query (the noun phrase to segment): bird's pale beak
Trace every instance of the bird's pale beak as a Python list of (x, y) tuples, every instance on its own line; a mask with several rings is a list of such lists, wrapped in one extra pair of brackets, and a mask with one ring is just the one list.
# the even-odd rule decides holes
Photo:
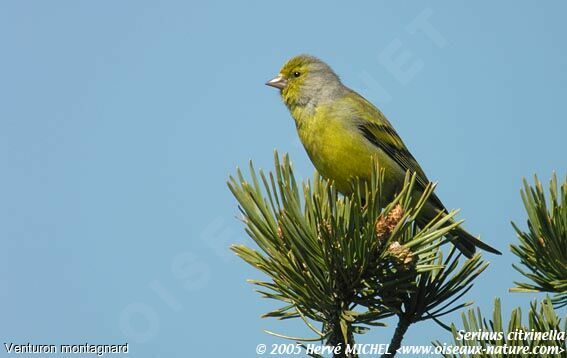
[(278, 75), (278, 76), (270, 80), (265, 83), (266, 85), (280, 89), (282, 89), (287, 85), (287, 81), (282, 75)]

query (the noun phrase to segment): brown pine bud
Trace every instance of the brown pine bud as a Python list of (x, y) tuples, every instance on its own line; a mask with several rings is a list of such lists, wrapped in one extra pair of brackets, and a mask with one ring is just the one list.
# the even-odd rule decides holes
[(390, 212), (388, 215), (389, 222), (390, 226), (390, 231), (393, 231), (396, 226), (402, 218), (404, 214), (402, 206), (398, 203)]
[(399, 222), (403, 216), (403, 209), (401, 205), (397, 204), (386, 216), (380, 215), (376, 222), (375, 227), (375, 231), (377, 239), (381, 244), (385, 242), (388, 238)]
[(380, 216), (376, 222), (375, 229), (375, 231), (377, 239), (380, 244), (384, 243), (387, 239), (390, 233), (388, 229), (387, 220), (384, 216)]
[(403, 245), (396, 241), (396, 242), (391, 243), (388, 249), (389, 254), (394, 258), (395, 263), (405, 269), (409, 269), (413, 261), (413, 254), (409, 248)]

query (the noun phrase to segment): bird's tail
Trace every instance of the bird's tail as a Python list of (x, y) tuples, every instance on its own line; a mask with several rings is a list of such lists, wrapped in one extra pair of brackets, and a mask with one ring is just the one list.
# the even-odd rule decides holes
[[(501, 255), (501, 252), (487, 244), (483, 242), (478, 238), (475, 237), (459, 226), (449, 232), (446, 236), (456, 247), (460, 251), (468, 258), (472, 258), (475, 253), (477, 247), (483, 250), (499, 255)], [(418, 225), (423, 227), (424, 225), (428, 223), (431, 218), (427, 219), (427, 215), (424, 215), (420, 218), (418, 218)], [(447, 224), (449, 225), (455, 222), (451, 219)]]
[(483, 250), (499, 255), (501, 255), (501, 252), (487, 244), (483, 242), (469, 233), (461, 227), (457, 227), (450, 232), (447, 236), (451, 241), (467, 258), (471, 258), (474, 254), (477, 247)]

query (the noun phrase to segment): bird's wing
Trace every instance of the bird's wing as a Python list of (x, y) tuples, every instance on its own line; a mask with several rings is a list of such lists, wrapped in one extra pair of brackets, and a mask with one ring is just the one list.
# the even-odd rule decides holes
[[(361, 96), (354, 92), (349, 95), (349, 100), (357, 102), (353, 107), (358, 109), (355, 114), (357, 127), (365, 138), (371, 143), (382, 150), (400, 166), (405, 171), (416, 172), (416, 181), (420, 188), (424, 189), (430, 181), (421, 167), (413, 156), (409, 151), (393, 127), (383, 114), (372, 104)], [(438, 209), (445, 211), (445, 209), (439, 198), (433, 193), (430, 198)]]

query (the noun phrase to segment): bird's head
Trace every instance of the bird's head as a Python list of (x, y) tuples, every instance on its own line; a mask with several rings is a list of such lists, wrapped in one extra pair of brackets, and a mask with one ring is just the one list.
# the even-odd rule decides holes
[(288, 60), (281, 69), (278, 76), (267, 82), (266, 85), (278, 88), (286, 105), (291, 109), (297, 106), (316, 105), (322, 101), (332, 99), (344, 88), (341, 83), (339, 78), (327, 64), (315, 57), (308, 55), (299, 55)]

